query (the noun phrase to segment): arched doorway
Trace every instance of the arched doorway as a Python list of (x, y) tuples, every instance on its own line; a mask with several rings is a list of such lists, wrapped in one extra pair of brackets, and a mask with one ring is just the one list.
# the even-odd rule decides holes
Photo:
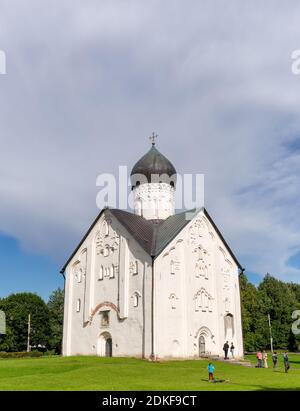
[(107, 338), (105, 342), (105, 356), (108, 357), (112, 357), (112, 340), (111, 338)]
[(201, 326), (198, 330), (195, 335), (195, 349), (198, 350), (198, 354), (196, 350), (194, 355), (199, 355), (200, 357), (207, 356), (214, 354), (216, 350), (214, 336), (209, 328), (205, 326)]
[(206, 350), (205, 349), (205, 337), (202, 335), (200, 335), (199, 340), (199, 356), (201, 356), (205, 355)]
[(113, 352), (112, 351), (112, 339), (111, 335), (107, 332), (103, 332), (99, 337), (97, 351), (98, 356), (105, 357), (112, 357)]

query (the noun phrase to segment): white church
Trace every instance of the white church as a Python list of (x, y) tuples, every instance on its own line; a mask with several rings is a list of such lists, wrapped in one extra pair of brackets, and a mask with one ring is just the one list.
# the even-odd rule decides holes
[[(134, 200), (134, 213), (116, 209), (106, 208), (102, 210), (61, 271), (65, 278), (65, 298), (63, 344), (63, 355), (68, 356), (74, 355), (125, 356), (154, 359), (181, 358), (195, 358), (203, 356), (224, 356), (223, 346), (226, 341), (235, 345), (235, 357), (243, 357), (243, 346), (239, 282), (239, 272), (243, 269), (205, 208), (174, 214), (174, 196), (176, 188), (176, 170), (170, 161), (159, 152), (153, 141), (151, 149), (134, 165), (131, 173), (132, 189)], [(160, 175), (159, 179), (153, 182), (152, 175)]]

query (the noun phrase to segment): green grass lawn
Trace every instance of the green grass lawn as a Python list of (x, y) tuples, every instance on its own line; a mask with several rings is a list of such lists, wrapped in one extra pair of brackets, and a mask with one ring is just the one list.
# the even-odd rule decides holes
[[(216, 378), (228, 381), (214, 384), (207, 382), (207, 360), (174, 361), (155, 363), (143, 360), (120, 358), (74, 357), (63, 358), (59, 357), (49, 357), (29, 359), (0, 359), (0, 390), (199, 390), (300, 390), (300, 355), (290, 355), (290, 362), (291, 368), (288, 374), (284, 374), (282, 359), (279, 364), (279, 370), (249, 368), (242, 366), (220, 362), (214, 362), (216, 369), (215, 374)], [(256, 362), (255, 358), (251, 356), (246, 359)]]

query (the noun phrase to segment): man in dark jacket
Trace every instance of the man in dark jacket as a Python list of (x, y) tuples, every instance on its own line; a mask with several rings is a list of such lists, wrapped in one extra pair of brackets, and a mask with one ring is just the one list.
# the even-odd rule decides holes
[(225, 355), (224, 359), (226, 360), (228, 359), (228, 355), (229, 345), (227, 340), (223, 347), (223, 350)]
[(286, 373), (288, 373), (288, 371), (290, 367), (289, 363), (288, 354), (286, 351), (283, 355), (284, 364), (285, 372)]

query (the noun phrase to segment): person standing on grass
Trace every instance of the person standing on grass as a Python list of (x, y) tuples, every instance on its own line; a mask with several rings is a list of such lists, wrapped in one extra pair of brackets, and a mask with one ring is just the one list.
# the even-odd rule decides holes
[(285, 373), (288, 373), (288, 371), (290, 368), (288, 354), (287, 352), (284, 352), (283, 357), (284, 363)]
[(232, 358), (234, 358), (234, 350), (235, 348), (232, 341), (231, 343), (230, 350)]
[(257, 353), (257, 357), (258, 363), (257, 367), (260, 368), (262, 368), (262, 361), (263, 355), (262, 357), (262, 352), (259, 350)]
[(263, 351), (263, 358), (264, 368), (268, 368), (268, 360), (267, 362), (268, 358), (268, 355), (266, 351)]
[(278, 364), (278, 357), (277, 352), (274, 352), (272, 355), (273, 368), (275, 368), (273, 369), (277, 368)]
[(214, 374), (214, 370), (215, 368), (213, 364), (211, 363), (208, 364), (209, 381), (210, 382), (215, 382)]
[(225, 355), (224, 359), (227, 360), (228, 358), (228, 354), (229, 346), (228, 341), (226, 341), (223, 347), (223, 350)]

